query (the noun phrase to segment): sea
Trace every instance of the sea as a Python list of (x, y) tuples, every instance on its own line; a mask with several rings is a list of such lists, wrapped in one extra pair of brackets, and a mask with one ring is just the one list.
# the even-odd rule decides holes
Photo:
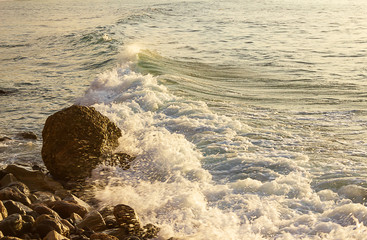
[[(128, 171), (110, 166), (101, 166), (94, 171), (92, 180), (105, 182), (93, 194), (102, 206), (123, 203), (134, 208), (143, 224), (152, 223), (161, 228), (157, 239), (177, 238), (198, 240), (297, 239), (367, 239), (367, 0), (85, 0), (0, 0), (0, 136), (11, 138), (0, 143), (0, 164), (43, 164), (41, 154), (43, 125), (49, 115), (74, 104), (92, 106), (116, 123), (123, 132), (118, 149), (137, 157)], [(39, 140), (26, 140), (17, 136), (18, 132), (34, 132)]]

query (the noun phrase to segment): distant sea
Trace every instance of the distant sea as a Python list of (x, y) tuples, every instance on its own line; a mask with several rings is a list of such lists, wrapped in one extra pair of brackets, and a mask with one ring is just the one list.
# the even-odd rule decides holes
[[(196, 1), (134, 0), (64, 0), (0, 0), (0, 136), (14, 139), (0, 142), (0, 160), (3, 165), (13, 163), (41, 164), (42, 130), (46, 118), (53, 113), (73, 104), (92, 106), (115, 122), (123, 132), (118, 149), (138, 157), (129, 171), (106, 166), (94, 172), (93, 178), (108, 182), (107, 187), (96, 191), (95, 196), (104, 204), (126, 203), (136, 209), (143, 223), (152, 223), (162, 228), (158, 240), (173, 237), (198, 240), (293, 239), (367, 239), (367, 2), (363, 0), (262, 0)], [(18, 138), (16, 133), (31, 131), (40, 138), (35, 141)]]

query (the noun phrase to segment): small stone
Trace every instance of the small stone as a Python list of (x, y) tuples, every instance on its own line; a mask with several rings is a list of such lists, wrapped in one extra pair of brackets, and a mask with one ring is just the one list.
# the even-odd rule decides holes
[(102, 216), (98, 211), (94, 210), (93, 210), (88, 213), (85, 216), (82, 221), (77, 224), (77, 227), (82, 228), (88, 227), (90, 230), (97, 231), (102, 231), (106, 229), (106, 225), (104, 220)]
[(6, 187), (0, 190), (0, 200), (12, 200), (20, 202), (28, 206), (32, 203), (31, 202), (29, 198), (24, 194), (17, 189), (17, 188)]
[(158, 233), (160, 230), (160, 228), (152, 224), (148, 224), (144, 226), (140, 234), (140, 236), (141, 238), (146, 239), (156, 238)]
[(95, 233), (91, 235), (90, 239), (93, 240), (120, 240), (117, 237), (103, 233)]
[(81, 216), (84, 217), (87, 213), (88, 212), (86, 208), (77, 204), (73, 202), (63, 201), (65, 200), (58, 200), (60, 201), (56, 201), (49, 204), (49, 208), (50, 207), (55, 211), (63, 218), (68, 218), (70, 217), (72, 213), (76, 213)]
[(18, 202), (11, 200), (4, 200), (3, 203), (7, 210), (9, 215), (16, 213), (23, 215), (30, 214), (33, 210), (29, 207), (19, 202)]
[(19, 233), (21, 232), (23, 226), (23, 222), (22, 218), (20, 214), (14, 214), (10, 215), (2, 221), (0, 223), (0, 230), (4, 235), (8, 235), (15, 236)]
[(64, 236), (58, 233), (57, 231), (53, 230), (54, 231), (50, 231), (43, 239), (44, 240), (67, 240), (70, 238), (67, 238)]
[(141, 230), (140, 223), (139, 219), (134, 209), (127, 205), (121, 204), (114, 206), (114, 210), (113, 213), (119, 225), (127, 231), (130, 235), (134, 235), (140, 231)]
[(17, 179), (13, 174), (9, 173), (10, 174), (5, 175), (0, 181), (1, 186), (4, 187), (8, 186), (10, 183), (18, 181)]
[(54, 230), (61, 234), (65, 236), (68, 236), (70, 232), (70, 229), (62, 223), (60, 218), (53, 216), (54, 215), (43, 214), (37, 218), (35, 224), (35, 228), (37, 232), (41, 237), (45, 237), (50, 231)]
[(6, 208), (1, 200), (0, 201), (0, 221), (4, 219), (8, 216), (8, 213)]

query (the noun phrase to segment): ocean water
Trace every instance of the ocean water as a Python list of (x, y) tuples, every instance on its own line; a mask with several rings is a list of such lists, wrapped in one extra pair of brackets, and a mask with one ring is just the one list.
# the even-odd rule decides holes
[[(95, 181), (103, 181), (106, 187), (96, 190), (95, 195), (102, 205), (125, 203), (136, 209), (143, 223), (153, 223), (161, 227), (158, 239), (177, 238), (203, 240), (230, 239), (234, 240), (257, 239), (367, 239), (367, 109), (367, 2), (360, 0), (285, 0), (175, 1), (153, 0), (119, 1), (115, 0), (17, 1), (0, 0), (0, 135), (11, 137), (11, 141), (0, 142), (0, 163), (42, 163), (40, 152), (42, 143), (41, 132), (47, 116), (74, 103), (95, 107), (122, 128), (119, 150), (138, 156), (129, 172), (103, 165), (92, 174)], [(33, 131), (40, 137), (38, 141), (24, 140), (16, 137), (16, 132)]]

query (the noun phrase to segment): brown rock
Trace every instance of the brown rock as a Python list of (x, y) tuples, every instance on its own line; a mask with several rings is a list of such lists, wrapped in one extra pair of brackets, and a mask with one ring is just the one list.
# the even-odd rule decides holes
[(20, 214), (13, 214), (11, 215), (10, 215), (2, 221), (0, 223), (0, 230), (4, 235), (8, 235), (15, 236), (21, 232), (23, 226), (23, 222), (22, 218)]
[(93, 207), (92, 207), (87, 203), (81, 199), (72, 194), (71, 195), (63, 199), (64, 200), (70, 202), (72, 202), (81, 206), (87, 209), (88, 212), (94, 210)]
[(11, 200), (4, 200), (3, 203), (7, 210), (9, 215), (16, 213), (23, 215), (30, 214), (33, 210), (27, 206), (19, 202), (18, 202)]
[(0, 221), (4, 219), (8, 216), (8, 213), (6, 208), (1, 200), (0, 201)]
[(62, 200), (58, 200), (60, 201), (56, 201), (49, 204), (49, 207), (55, 211), (63, 218), (68, 218), (70, 217), (72, 213), (76, 213), (82, 217), (84, 217), (87, 213), (88, 212), (86, 208), (77, 204), (76, 203)]
[(139, 219), (134, 209), (127, 205), (121, 204), (114, 206), (114, 210), (113, 213), (115, 217), (117, 222), (120, 226), (120, 227), (124, 229), (131, 235), (135, 235), (140, 232), (141, 228)]
[(120, 240), (117, 237), (103, 233), (95, 233), (91, 235), (90, 239), (93, 240)]
[(20, 181), (27, 185), (31, 191), (51, 191), (53, 192), (57, 190), (63, 189), (62, 185), (58, 182), (57, 182), (50, 177), (45, 175), (42, 171), (38, 170), (35, 170), (31, 169), (33, 168), (16, 165), (12, 164), (14, 165), (9, 165), (3, 170), (9, 173), (11, 173)]
[(36, 219), (35, 224), (35, 228), (37, 232), (41, 237), (45, 237), (50, 231), (54, 230), (61, 234), (65, 236), (68, 236), (70, 232), (70, 229), (62, 223), (60, 218), (53, 216), (54, 215), (43, 214)]
[(95, 231), (102, 231), (106, 229), (106, 225), (104, 220), (102, 216), (98, 211), (94, 210), (93, 210), (88, 213), (85, 216), (82, 221), (77, 224), (78, 229), (79, 228), (83, 228), (88, 227), (90, 230)]
[(144, 226), (139, 235), (142, 239), (147, 239), (156, 238), (158, 233), (160, 230), (160, 228), (152, 224), (148, 224)]
[(4, 187), (9, 185), (10, 183), (18, 181), (17, 179), (13, 174), (9, 173), (3, 177), (0, 181), (1, 186)]
[(43, 239), (44, 240), (67, 240), (70, 239), (58, 233), (57, 231), (53, 230), (49, 232)]
[(6, 187), (0, 190), (0, 200), (12, 200), (20, 202), (28, 206), (32, 203), (31, 202), (29, 198), (18, 189), (16, 188)]
[(92, 170), (104, 160), (99, 159), (104, 155), (109, 153), (118, 146), (118, 138), (121, 137), (121, 130), (106, 117), (101, 114), (92, 107), (77, 106), (75, 105), (62, 110), (52, 115), (47, 119), (42, 133), (43, 139), (42, 158), (47, 168), (54, 177), (61, 179), (68, 180), (83, 179), (90, 176)]
[(60, 217), (58, 213), (47, 206), (41, 203), (35, 203), (37, 204), (32, 204), (31, 207), (34, 211), (38, 213), (39, 215), (46, 214), (52, 215), (56, 217)]
[(83, 220), (83, 218), (79, 215), (76, 213), (72, 213), (69, 218), (72, 222), (72, 223), (77, 224)]
[(30, 193), (30, 191), (28, 187), (28, 185), (27, 187), (24, 183), (17, 181), (13, 182), (12, 182), (7, 185), (7, 186), (12, 188), (16, 188), (25, 195), (29, 197)]
[(35, 133), (31, 132), (20, 132), (22, 133), (18, 133), (17, 136), (22, 138), (25, 139), (37, 140), (37, 135)]
[(39, 203), (44, 204), (42, 203), (48, 204), (56, 201), (61, 200), (59, 197), (54, 194), (50, 192), (38, 191), (34, 192), (33, 193), (30, 197), (33, 203)]

